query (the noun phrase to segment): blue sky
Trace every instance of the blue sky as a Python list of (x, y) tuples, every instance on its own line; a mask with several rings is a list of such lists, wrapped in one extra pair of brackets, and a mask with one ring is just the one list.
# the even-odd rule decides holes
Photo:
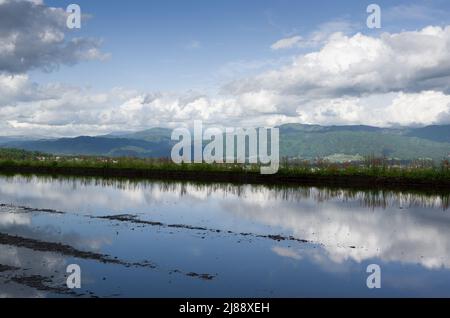
[[(194, 120), (202, 120), (208, 124), (224, 124), (244, 126), (271, 126), (289, 123), (332, 125), (362, 124), (387, 127), (400, 126), (420, 126), (450, 123), (450, 2), (446, 0), (423, 0), (409, 1), (395, 0), (349, 1), (321, 0), (311, 1), (289, 0), (159, 0), (108, 1), (90, 0), (0, 0), (0, 135), (37, 134), (57, 136), (94, 135), (126, 130), (139, 130), (157, 126), (171, 127), (190, 126)], [(80, 30), (69, 30), (65, 24), (65, 8), (72, 2), (79, 4), (85, 17)], [(381, 7), (382, 29), (368, 29), (366, 7), (374, 2)]]
[[(174, 0), (162, 1), (144, 0), (120, 1), (116, 0), (108, 1), (79, 0), (75, 2), (80, 5), (83, 13), (91, 16), (83, 25), (81, 30), (73, 31), (71, 36), (85, 36), (103, 39), (102, 50), (111, 54), (109, 61), (81, 63), (74, 66), (62, 66), (59, 71), (47, 74), (38, 71), (33, 74), (33, 79), (41, 81), (60, 81), (70, 84), (91, 86), (100, 89), (118, 86), (143, 90), (177, 90), (204, 90), (213, 91), (231, 76), (226, 70), (230, 63), (255, 63), (254, 67), (237, 73), (243, 76), (247, 72), (258, 71), (258, 66), (282, 61), (298, 51), (276, 52), (270, 49), (271, 44), (283, 37), (313, 32), (319, 25), (332, 21), (340, 20), (355, 24), (355, 32), (372, 33), (364, 26), (367, 17), (366, 6), (374, 1), (339, 1), (331, 0), (311, 1), (289, 0), (274, 1), (262, 0), (230, 0), (224, 1), (192, 0), (186, 1)], [(383, 31), (397, 31), (420, 28), (430, 23), (445, 24), (443, 17), (434, 17), (430, 19), (407, 18), (403, 16), (396, 20), (390, 19), (384, 23)], [(434, 8), (450, 12), (450, 3), (446, 1), (391, 1), (376, 1), (384, 10), (401, 5), (411, 6), (415, 3), (430, 9)], [(60, 7), (64, 8), (75, 1), (45, 1), (50, 6)]]

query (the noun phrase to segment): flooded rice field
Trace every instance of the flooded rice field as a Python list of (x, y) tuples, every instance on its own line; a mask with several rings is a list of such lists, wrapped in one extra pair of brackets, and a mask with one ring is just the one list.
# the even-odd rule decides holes
[[(371, 192), (338, 189), (289, 187), (285, 188), (269, 188), (264, 186), (121, 181), (83, 178), (59, 178), (28, 176), (0, 176), (0, 297), (349, 297), (450, 296), (450, 221), (449, 194), (425, 194), (376, 190)], [(73, 263), (81, 269), (81, 288), (68, 288), (68, 267)], [(367, 267), (372, 264), (380, 266), (381, 288), (369, 288)]]

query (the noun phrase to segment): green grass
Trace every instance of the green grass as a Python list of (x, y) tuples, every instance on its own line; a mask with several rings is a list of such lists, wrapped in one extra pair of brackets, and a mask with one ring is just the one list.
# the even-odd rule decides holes
[[(32, 168), (45, 168), (58, 170), (69, 169), (86, 169), (121, 170), (169, 171), (174, 172), (202, 172), (256, 174), (260, 174), (260, 165), (219, 164), (175, 164), (167, 160), (160, 159), (106, 158), (88, 157), (80, 158), (47, 156), (40, 160), (18, 152), (17, 156), (9, 154), (3, 157), (0, 153), (0, 168), (5, 171), (9, 169)], [(445, 161), (439, 165), (430, 165), (422, 167), (413, 165), (399, 167), (382, 164), (330, 164), (324, 163), (312, 165), (294, 165), (284, 164), (279, 170), (276, 176), (287, 177), (363, 177), (439, 181), (450, 181), (450, 170), (448, 162)]]
[(50, 157), (52, 156), (39, 152), (32, 152), (18, 149), (8, 148), (0, 148), (0, 160), (35, 160), (40, 157)]
[[(291, 161), (283, 159), (277, 175), (260, 175), (260, 165), (224, 164), (176, 164), (168, 159), (115, 158), (82, 156), (77, 157), (59, 156), (13, 149), (0, 149), (0, 170), (4, 173), (14, 173), (23, 171), (40, 173), (67, 174), (101, 176), (147, 177), (154, 175), (169, 179), (176, 177), (195, 180), (197, 178), (207, 181), (212, 176), (211, 181), (226, 181), (228, 177), (233, 180), (240, 182), (274, 182), (280, 183), (301, 181), (306, 179), (318, 182), (332, 183), (338, 180), (345, 184), (345, 182), (364, 183), (369, 186), (371, 181), (388, 185), (392, 183), (403, 184), (427, 183), (431, 185), (444, 185), (450, 188), (450, 164), (447, 159), (438, 164), (427, 160), (415, 161), (400, 165), (382, 158), (366, 157), (363, 161), (355, 163), (331, 163), (325, 160), (305, 161)], [(246, 177), (240, 181), (239, 177)]]

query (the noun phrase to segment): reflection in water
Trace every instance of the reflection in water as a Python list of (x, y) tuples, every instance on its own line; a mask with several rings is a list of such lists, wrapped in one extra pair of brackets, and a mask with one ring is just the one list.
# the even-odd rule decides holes
[(5, 176), (1, 178), (7, 183), (39, 183), (43, 188), (47, 184), (56, 185), (73, 190), (80, 188), (93, 187), (111, 188), (131, 192), (148, 190), (152, 192), (156, 189), (162, 193), (176, 193), (181, 197), (187, 195), (192, 191), (203, 194), (201, 195), (206, 198), (218, 192), (224, 195), (230, 195), (241, 197), (263, 193), (269, 195), (268, 200), (289, 200), (299, 201), (314, 198), (318, 203), (332, 200), (351, 201), (358, 201), (362, 207), (377, 208), (386, 208), (394, 206), (405, 208), (420, 207), (428, 207), (446, 210), (450, 208), (450, 191), (436, 193), (383, 190), (363, 190), (332, 188), (274, 186), (270, 188), (263, 185), (236, 185), (221, 183), (214, 183), (210, 184), (185, 182), (142, 181), (113, 179), (73, 177), (60, 177), (56, 178), (47, 176)]
[[(241, 273), (231, 259), (237, 254), (254, 262), (251, 271), (264, 277), (270, 272), (279, 275), (277, 283), (265, 281), (272, 289), (283, 288), (279, 295), (298, 295), (305, 291), (289, 285), (292, 277), (313, 276), (319, 272), (331, 275), (328, 280), (342, 283), (342, 273), (355, 273), (355, 265), (370, 262), (380, 263), (400, 277), (398, 266), (412, 266), (416, 274), (416, 283), (421, 286), (434, 285), (428, 273), (432, 271), (439, 276), (436, 282), (442, 282), (442, 275), (449, 275), (450, 263), (450, 234), (449, 193), (412, 193), (383, 190), (365, 191), (293, 187), (269, 188), (264, 186), (157, 182), (139, 182), (84, 178), (14, 177), (0, 177), (0, 232), (47, 241), (66, 243), (80, 249), (106, 252), (119, 257), (142, 259), (154, 258), (168, 268), (180, 268), (187, 271), (190, 266), (206, 267), (201, 272), (218, 273), (219, 280), (210, 284), (217, 290), (231, 292), (221, 285), (220, 277), (227, 277), (226, 282), (250, 280), (248, 273)], [(36, 254), (21, 248), (0, 246), (0, 264), (14, 266), (39, 263)], [(39, 209), (53, 209), (68, 213), (63, 215), (48, 215), (43, 219), (19, 210), (16, 206), (27, 206)], [(265, 239), (275, 235), (292, 236), (313, 244), (301, 244)], [(49, 253), (47, 261), (52, 264), (66, 264), (64, 257)], [(133, 218), (94, 218), (90, 216), (108, 216), (129, 213)], [(399, 279), (391, 278), (390, 285), (410, 291)], [(179, 232), (159, 226), (159, 222), (186, 226), (177, 228)], [(438, 294), (450, 295), (450, 284), (442, 288)], [(284, 266), (287, 259), (293, 263), (289, 270)], [(147, 246), (149, 236), (153, 237), (151, 250)], [(218, 230), (208, 232), (208, 240), (202, 228)], [(306, 266), (305, 273), (298, 272), (298, 266)], [(242, 296), (256, 296), (250, 289)], [(118, 234), (117, 225), (128, 234)], [(196, 291), (195, 285), (188, 289), (187, 293)], [(190, 257), (190, 262), (176, 264)], [(140, 227), (142, 232), (135, 233), (135, 227)], [(224, 295), (237, 296), (236, 292)], [(133, 223), (128, 220), (143, 220)], [(166, 291), (171, 296), (172, 288)], [(259, 286), (253, 281), (251, 286)]]
[[(0, 279), (2, 286), (0, 290), (0, 297), (44, 297), (48, 292), (59, 291), (64, 288), (66, 279), (65, 271), (68, 263), (64, 254), (54, 252), (50, 247), (36, 246), (30, 246), (22, 242), (0, 245), (0, 267), (9, 267), (17, 269), (12, 275), (11, 270), (5, 270)], [(25, 238), (30, 239), (34, 242), (44, 242), (48, 245), (54, 243), (70, 245), (74, 249), (78, 249), (95, 252), (100, 250), (105, 244), (111, 244), (111, 240), (103, 236), (89, 237), (73, 231), (65, 233), (61, 232), (61, 227), (48, 223), (43, 226), (32, 225), (38, 219), (26, 209), (4, 205), (0, 208), (0, 231), (3, 239), (5, 234), (17, 238)], [(35, 278), (26, 284), (17, 284), (18, 280), (28, 280), (26, 279)], [(69, 290), (64, 293), (71, 294)]]

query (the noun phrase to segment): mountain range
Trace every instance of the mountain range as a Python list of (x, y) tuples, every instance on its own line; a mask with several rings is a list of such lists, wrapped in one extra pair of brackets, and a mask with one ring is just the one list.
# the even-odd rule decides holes
[[(285, 157), (309, 159), (319, 158), (326, 158), (333, 161), (357, 160), (367, 155), (384, 156), (390, 158), (409, 160), (421, 158), (427, 158), (439, 161), (450, 156), (450, 125), (438, 125), (419, 128), (383, 128), (368, 126), (328, 126), (293, 124), (280, 125), (280, 156)], [(52, 139), (48, 138), (29, 138), (24, 136), (12, 137), (0, 137), (0, 148), (13, 148), (43, 152), (61, 155), (81, 155), (149, 157), (168, 157), (175, 142), (170, 139), (172, 130), (164, 128), (153, 128), (151, 129), (132, 133), (126, 132), (92, 137), (84, 136), (69, 138)]]

